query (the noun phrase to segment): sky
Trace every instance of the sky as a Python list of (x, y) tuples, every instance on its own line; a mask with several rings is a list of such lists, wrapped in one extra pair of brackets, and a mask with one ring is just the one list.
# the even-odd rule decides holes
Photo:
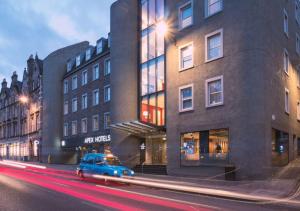
[(44, 58), (53, 51), (62, 47), (82, 41), (89, 41), (91, 45), (95, 45), (97, 38), (106, 37), (110, 29), (110, 5), (116, 0), (0, 0), (0, 83), (5, 77), (9, 83), (13, 71), (17, 71), (20, 80), (22, 80), (23, 71), (26, 66), (26, 62), (31, 54), (35, 55), (37, 53), (40, 59)]

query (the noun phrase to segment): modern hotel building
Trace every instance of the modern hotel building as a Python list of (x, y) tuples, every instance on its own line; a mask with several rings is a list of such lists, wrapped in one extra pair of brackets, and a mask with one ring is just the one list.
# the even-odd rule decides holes
[(300, 13), (298, 1), (284, 1), (278, 0), (270, 1), (206, 0), (119, 0), (111, 6), (111, 85), (112, 97), (111, 101), (112, 141), (113, 152), (119, 156), (131, 166), (143, 165), (145, 169), (150, 166), (165, 166), (168, 174), (178, 175), (217, 176), (224, 177), (224, 170), (228, 167), (234, 169), (238, 178), (263, 178), (271, 176), (273, 167), (285, 165), (298, 156), (298, 147), (300, 135), (300, 85), (298, 68), (300, 63)]

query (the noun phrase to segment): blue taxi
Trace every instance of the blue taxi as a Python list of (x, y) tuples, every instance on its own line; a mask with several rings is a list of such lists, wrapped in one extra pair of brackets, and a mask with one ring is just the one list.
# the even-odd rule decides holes
[(134, 176), (134, 171), (126, 167), (121, 165), (121, 163), (117, 157), (111, 154), (89, 153), (83, 157), (83, 158), (80, 163), (79, 167), (77, 169), (77, 175), (82, 178), (86, 177), (90, 175), (97, 174), (109, 176), (114, 176), (118, 177), (127, 176)]

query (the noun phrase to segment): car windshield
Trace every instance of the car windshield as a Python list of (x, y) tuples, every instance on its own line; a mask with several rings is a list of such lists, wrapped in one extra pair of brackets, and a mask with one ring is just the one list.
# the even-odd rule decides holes
[(107, 164), (111, 165), (115, 165), (116, 166), (121, 165), (121, 163), (117, 157), (106, 157), (106, 160)]

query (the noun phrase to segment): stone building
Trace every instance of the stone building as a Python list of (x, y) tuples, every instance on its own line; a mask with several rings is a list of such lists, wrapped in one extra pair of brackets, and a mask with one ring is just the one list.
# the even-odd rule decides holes
[(18, 75), (14, 72), (11, 79), (11, 84), (9, 88), (5, 79), (3, 79), (0, 97), (0, 155), (5, 158), (12, 159), (23, 160), (38, 161), (40, 153), (40, 145), (42, 140), (41, 133), (41, 112), (42, 90), (41, 83), (43, 71), (42, 62), (36, 54), (35, 58), (31, 55), (27, 61), (27, 69), (24, 70), (22, 82), (18, 80)]

